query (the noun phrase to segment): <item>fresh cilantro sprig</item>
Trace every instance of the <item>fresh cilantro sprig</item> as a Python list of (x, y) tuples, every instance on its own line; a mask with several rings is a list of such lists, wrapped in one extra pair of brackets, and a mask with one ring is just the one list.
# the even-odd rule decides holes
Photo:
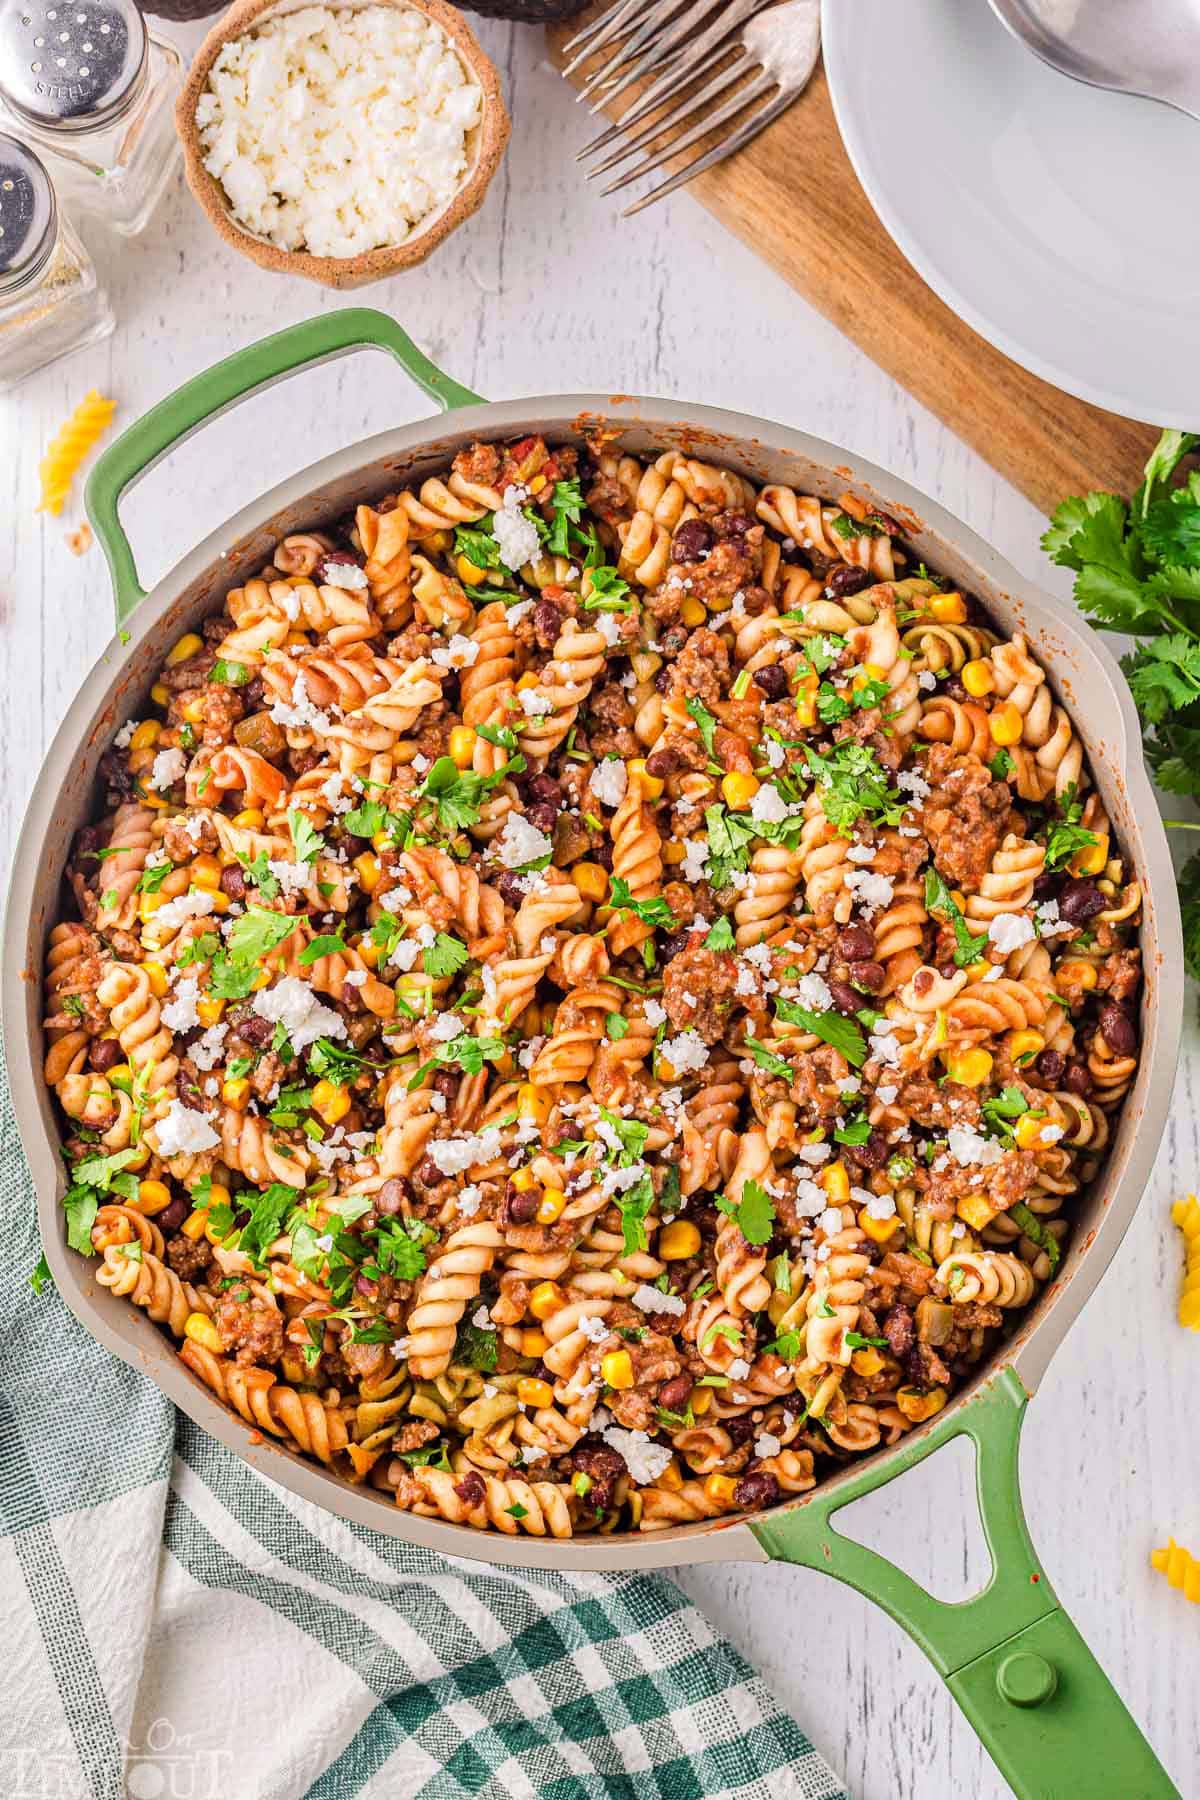
[(852, 1019), (833, 1011), (819, 1013), (785, 999), (777, 999), (776, 1012), (780, 1019), (816, 1036), (839, 1052), (852, 1067), (860, 1068), (867, 1059), (867, 1046), (860, 1026)]
[(943, 878), (935, 868), (930, 866), (925, 871), (924, 902), (928, 912), (942, 915), (952, 928), (956, 944), (953, 959), (958, 968), (968, 967), (983, 956), (987, 948), (988, 938), (972, 933)]
[[(1074, 595), (1082, 613), (1103, 629), (1125, 633), (1137, 641), (1121, 662), (1141, 718), (1146, 759), (1160, 789), (1200, 801), (1200, 470), (1183, 471), (1184, 461), (1200, 448), (1200, 432), (1163, 431), (1145, 466), (1142, 483), (1129, 501), (1102, 491), (1065, 500), (1054, 513), (1041, 544), (1054, 562), (1075, 571)], [(1179, 878), (1184, 927), (1184, 957), (1189, 972), (1200, 979), (1200, 852), (1183, 865)], [(1171, 821), (1172, 826), (1196, 830), (1193, 821)]]
[(668, 902), (660, 896), (654, 896), (646, 901), (635, 900), (627, 882), (619, 876), (612, 876), (608, 904), (615, 912), (630, 912), (647, 925), (673, 927), (677, 922)]
[(728, 1196), (720, 1196), (716, 1203), (719, 1210), (735, 1221), (742, 1235), (750, 1245), (760, 1246), (770, 1241), (776, 1216), (775, 1210), (771, 1197), (759, 1183), (750, 1178), (744, 1185), (740, 1200), (736, 1201)]

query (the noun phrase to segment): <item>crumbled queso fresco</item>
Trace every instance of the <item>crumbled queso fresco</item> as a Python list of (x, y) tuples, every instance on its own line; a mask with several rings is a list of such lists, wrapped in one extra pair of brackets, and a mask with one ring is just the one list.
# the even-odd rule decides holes
[(468, 134), (480, 120), (482, 97), (442, 29), (421, 14), (385, 5), (351, 10), (314, 6), (270, 19), (256, 30), (221, 47), (195, 111), (206, 169), (221, 183), (236, 222), (286, 251), (305, 249), (319, 256), (348, 257), (403, 242), (421, 221), (450, 202), (468, 170)]

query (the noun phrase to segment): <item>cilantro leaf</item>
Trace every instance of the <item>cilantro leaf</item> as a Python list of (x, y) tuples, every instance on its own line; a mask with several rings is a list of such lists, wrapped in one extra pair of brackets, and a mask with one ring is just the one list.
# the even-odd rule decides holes
[(461, 555), (477, 567), (486, 570), (501, 567), (500, 546), (488, 528), (495, 515), (489, 514), (474, 527), (458, 526), (455, 534), (454, 549), (456, 557)]
[(250, 678), (250, 671), (244, 663), (217, 658), (208, 676), (209, 683), (238, 687), (246, 684)]
[(839, 1052), (851, 1066), (858, 1068), (866, 1061), (867, 1048), (861, 1028), (854, 1020), (833, 1011), (818, 1013), (785, 999), (778, 999), (776, 1003), (776, 1012), (780, 1019), (816, 1036)]
[(982, 1103), (981, 1112), (984, 1125), (991, 1135), (1007, 1138), (1012, 1136), (1008, 1121), (1022, 1116), (1030, 1110), (1029, 1103), (1020, 1089), (1014, 1086), (1008, 1086)]
[(822, 807), (827, 819), (842, 836), (864, 817), (877, 824), (897, 825), (903, 817), (907, 801), (889, 786), (887, 774), (868, 745), (847, 740), (823, 755), (806, 744), (804, 750), (808, 774), (817, 783)]
[(745, 1041), (745, 1047), (750, 1053), (756, 1064), (767, 1072), (790, 1082), (794, 1075), (794, 1070), (786, 1060), (770, 1051), (766, 1046), (756, 1039), (747, 1037)]
[(155, 894), (159, 892), (168, 875), (173, 872), (174, 864), (167, 860), (162, 862), (145, 867), (137, 883), (137, 891)]
[(633, 610), (633, 603), (629, 598), (629, 584), (620, 576), (615, 568), (604, 565), (597, 565), (589, 569), (590, 592), (580, 603), (583, 610), (594, 610), (614, 612), (628, 612)]
[(176, 965), (180, 968), (186, 967), (198, 962), (209, 961), (220, 950), (221, 941), (215, 932), (205, 932), (199, 934), (182, 947), (175, 956)]
[(87, 1256), (95, 1255), (90, 1236), (100, 1202), (100, 1196), (96, 1189), (88, 1187), (72, 1186), (64, 1196), (63, 1203), (66, 1216), (67, 1240), (70, 1247), (78, 1253)]
[(623, 1236), (623, 1253), (627, 1256), (646, 1249), (647, 1243), (644, 1221), (654, 1203), (654, 1190), (651, 1175), (647, 1172), (637, 1183), (625, 1192), (614, 1196), (621, 1217)]
[(325, 847), (324, 839), (313, 827), (311, 822), (305, 813), (296, 807), (288, 810), (287, 816), (297, 860), (303, 862), (312, 862)]
[(414, 1281), (424, 1272), (427, 1262), (424, 1246), (437, 1236), (433, 1228), (416, 1219), (392, 1217), (381, 1220), (372, 1237), (374, 1260), (382, 1271), (400, 1280)]
[(445, 1042), (439, 1042), (435, 1047), (433, 1054), (415, 1073), (407, 1085), (410, 1093), (418, 1088), (428, 1072), (435, 1067), (455, 1065), (468, 1074), (477, 1074), (481, 1072), (486, 1061), (498, 1061), (506, 1053), (506, 1046), (500, 1038), (476, 1038), (464, 1032)]
[(469, 960), (468, 949), (456, 937), (438, 931), (434, 944), (423, 950), (423, 965), (425, 973), (437, 979), (449, 977), (457, 973)]
[(1196, 852), (1185, 864), (1178, 879), (1183, 925), (1185, 967), (1193, 978), (1200, 979), (1200, 852)]
[(1144, 720), (1151, 724), (1160, 724), (1174, 710), (1181, 710), (1200, 698), (1200, 638), (1192, 638), (1182, 633), (1169, 633), (1139, 647), (1135, 653), (1121, 660), (1133, 697)]
[(717, 952), (732, 950), (735, 944), (734, 932), (728, 917), (722, 915), (710, 929), (704, 941), (704, 948)]
[(1054, 1234), (1048, 1231), (1042, 1221), (1023, 1202), (1017, 1202), (1009, 1210), (1008, 1215), (1027, 1237), (1046, 1254), (1052, 1274), (1056, 1269), (1061, 1255), (1059, 1243)]
[(239, 860), (242, 864), (245, 878), (254, 884), (263, 898), (267, 900), (274, 899), (279, 893), (279, 881), (270, 870), (266, 851), (260, 851), (253, 859), (239, 852)]
[(715, 760), (714, 740), (718, 722), (699, 698), (691, 694), (685, 701), (685, 709), (696, 722), (708, 756)]
[(929, 912), (943, 913), (953, 930), (956, 942), (953, 960), (958, 968), (968, 967), (984, 955), (989, 939), (985, 936), (978, 936), (971, 932), (940, 873), (930, 865), (925, 872), (924, 904)]
[(704, 809), (709, 850), (707, 876), (713, 889), (720, 890), (728, 885), (732, 874), (745, 870), (749, 865), (752, 844), (759, 831), (755, 823), (742, 815), (731, 813), (721, 804), (712, 804)]
[(654, 927), (661, 926), (672, 927), (678, 923), (667, 901), (659, 895), (645, 901), (634, 900), (627, 881), (616, 875), (611, 877), (608, 904), (614, 911), (631, 912), (643, 922)]
[(734, 1220), (746, 1242), (760, 1247), (770, 1241), (776, 1216), (772, 1198), (759, 1183), (751, 1179), (745, 1183), (740, 1201), (733, 1201), (729, 1196), (722, 1196), (717, 1202), (718, 1209)]
[(488, 1331), (475, 1326), (469, 1317), (464, 1316), (458, 1330), (453, 1359), (455, 1363), (465, 1363), (470, 1367), (482, 1373), (490, 1373), (496, 1369), (498, 1360), (498, 1332), (494, 1330)]
[(278, 947), (302, 923), (303, 916), (292, 916), (251, 905), (245, 912), (234, 921), (227, 938), (228, 952), (235, 962), (242, 963), (258, 962)]
[(554, 486), (551, 499), (553, 518), (547, 545), (551, 553), (557, 556), (567, 557), (571, 556), (570, 537), (570, 525), (579, 523), (582, 517), (584, 504), (580, 481), (576, 478), (571, 480), (557, 480)]
[(43, 1252), (29, 1276), (29, 1283), (33, 1290), (35, 1296), (39, 1296), (47, 1285), (54, 1286), (54, 1278), (49, 1266), (46, 1256)]
[(340, 931), (334, 934), (326, 934), (315, 937), (301, 952), (298, 959), (301, 966), (309, 967), (328, 955), (343, 955), (348, 947)]
[(630, 1029), (629, 1021), (624, 1015), (614, 1012), (610, 1012), (605, 1015), (605, 1028), (606, 1036), (613, 1042), (619, 1041), (625, 1037)]
[(775, 1340), (763, 1346), (763, 1352), (774, 1354), (786, 1362), (793, 1362), (799, 1359), (802, 1352), (802, 1336), (798, 1329), (789, 1329), (780, 1334)]
[(871, 1136), (871, 1125), (864, 1114), (850, 1120), (843, 1126), (836, 1126), (833, 1134), (836, 1141), (845, 1145), (854, 1146), (866, 1144)]
[(238, 1197), (242, 1204), (251, 1206), (251, 1216), (239, 1233), (237, 1246), (259, 1267), (263, 1266), (267, 1249), (281, 1233), (285, 1220), (300, 1198), (301, 1188), (275, 1182), (262, 1192), (247, 1191)]
[(1200, 567), (1200, 484), (1194, 474), (1188, 485), (1147, 506), (1141, 522), (1141, 536), (1147, 550), (1163, 564), (1173, 564), (1188, 568)]

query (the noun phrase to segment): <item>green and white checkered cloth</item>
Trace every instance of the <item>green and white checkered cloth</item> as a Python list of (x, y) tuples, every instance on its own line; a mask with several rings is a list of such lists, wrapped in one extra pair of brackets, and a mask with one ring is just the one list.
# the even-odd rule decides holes
[(262, 1478), (179, 1414), (152, 1383), (110, 1356), (77, 1324), (53, 1289), (34, 1297), (27, 1278), (39, 1255), (32, 1188), (15, 1130), (0, 1058), (0, 1299), (5, 1323), (0, 1352), (0, 1582), (5, 1701), (0, 1711), (0, 1795), (11, 1800), (391, 1800), (573, 1800), (586, 1797), (848, 1800), (840, 1783), (758, 1677), (666, 1578), (643, 1575), (559, 1575), (447, 1559), (338, 1520)]

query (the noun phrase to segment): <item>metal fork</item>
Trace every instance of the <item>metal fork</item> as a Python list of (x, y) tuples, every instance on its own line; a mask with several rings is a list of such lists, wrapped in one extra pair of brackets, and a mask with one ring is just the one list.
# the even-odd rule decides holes
[[(565, 73), (601, 50), (611, 51), (604, 65), (589, 80), (580, 99), (604, 86), (593, 112), (609, 102), (634, 81), (661, 70), (621, 119), (580, 151), (580, 161), (625, 137), (631, 128), (674, 101), (678, 102), (590, 171), (589, 180), (598, 177), (700, 113), (701, 117), (682, 135), (667, 141), (602, 190), (606, 194), (618, 191), (754, 108), (731, 132), (625, 211), (630, 217), (745, 146), (788, 107), (808, 82), (819, 52), (819, 0), (790, 0), (766, 10), (762, 0), (726, 0), (706, 25), (713, 0), (671, 0), (648, 10), (636, 0), (616, 0), (616, 4), (566, 46), (574, 55)], [(691, 86), (719, 65), (718, 72), (700, 89)]]

